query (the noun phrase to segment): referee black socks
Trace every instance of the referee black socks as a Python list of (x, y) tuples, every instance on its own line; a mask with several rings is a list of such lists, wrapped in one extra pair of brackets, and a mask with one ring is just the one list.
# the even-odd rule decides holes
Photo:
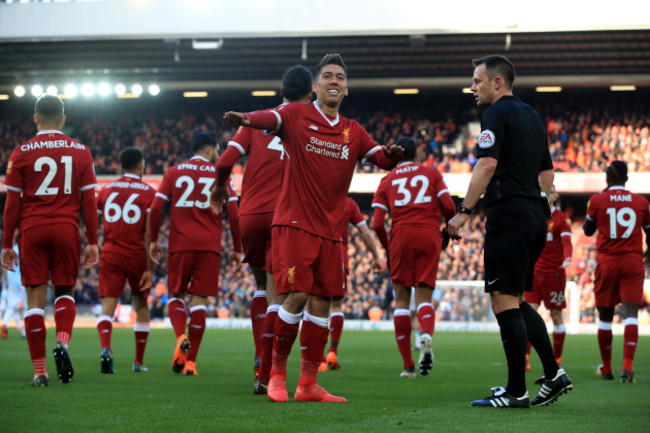
[(559, 368), (556, 360), (545, 322), (536, 310), (531, 307), (526, 301), (520, 303), (520, 308), (527, 331), (529, 341), (539, 356), (543, 366), (545, 378), (554, 378)]
[(526, 327), (523, 320), (522, 311), (518, 308), (503, 311), (495, 315), (498, 322), (503, 345), (505, 352), (508, 365), (508, 384), (506, 389), (509, 394), (515, 397), (520, 397), (524, 395), (526, 391), (525, 378), (525, 358), (528, 340)]

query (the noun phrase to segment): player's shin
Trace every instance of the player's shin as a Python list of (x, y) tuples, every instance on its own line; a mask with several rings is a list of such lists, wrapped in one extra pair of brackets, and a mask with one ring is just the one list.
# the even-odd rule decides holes
[(261, 333), (260, 344), (260, 354), (261, 360), (259, 374), (258, 378), (268, 384), (272, 362), (272, 356), (273, 348), (275, 323), (280, 305), (276, 304), (268, 306)]
[(34, 373), (35, 377), (42, 375), (47, 375), (46, 360), (46, 330), (44, 318), (44, 310), (36, 308), (34, 308), (27, 311), (25, 315), (25, 325), (30, 356), (34, 367)]
[(278, 315), (275, 322), (275, 330), (274, 328), (275, 339), (273, 345), (272, 360), (271, 377), (275, 374), (280, 374), (286, 376), (286, 364), (293, 345), (298, 334), (299, 324), (302, 314), (296, 314), (290, 313), (282, 307), (278, 310)]
[(302, 353), (299, 386), (316, 383), (317, 375), (323, 352), (326, 346), (329, 332), (328, 325), (328, 318), (319, 317), (311, 315), (307, 312), (305, 312), (300, 338), (300, 344)]
[(54, 317), (56, 325), (56, 340), (68, 345), (70, 339), (76, 315), (76, 305), (74, 300), (75, 299), (68, 295), (64, 295), (57, 298), (54, 303)]

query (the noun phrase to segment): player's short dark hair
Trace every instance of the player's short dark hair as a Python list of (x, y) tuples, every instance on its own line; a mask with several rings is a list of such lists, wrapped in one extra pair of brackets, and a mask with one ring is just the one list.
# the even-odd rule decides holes
[(402, 157), (403, 160), (407, 160), (411, 161), (414, 160), (416, 154), (417, 148), (416, 142), (410, 137), (403, 136), (398, 139), (394, 144), (401, 147), (404, 149)]
[(300, 65), (297, 65), (287, 70), (283, 76), (282, 83), (282, 93), (285, 98), (290, 101), (297, 101), (307, 96), (312, 90), (312, 84), (314, 80), (312, 73), (306, 68)]
[(339, 53), (328, 53), (322, 58), (315, 68), (315, 73), (314, 75), (317, 79), (323, 68), (327, 65), (333, 64), (342, 67), (347, 78), (348, 74), (346, 65), (342, 57)]
[(627, 164), (624, 162), (619, 160), (615, 160), (607, 167), (606, 172), (606, 179), (608, 185), (623, 185), (627, 182), (628, 178), (628, 171)]
[(124, 170), (131, 170), (136, 168), (144, 159), (143, 152), (139, 149), (135, 147), (127, 147), (120, 152), (119, 156), (119, 160), (121, 165)]
[(508, 88), (512, 88), (514, 82), (516, 77), (516, 74), (514, 66), (505, 56), (497, 55), (489, 55), (482, 58), (472, 60), (473, 65), (476, 67), (485, 63), (487, 76), (491, 79), (498, 75), (503, 78)]
[(217, 139), (215, 135), (208, 131), (199, 130), (195, 131), (193, 139), (193, 151), (195, 153), (208, 146), (215, 146), (217, 143)]
[(45, 94), (38, 98), (35, 104), (35, 114), (38, 116), (41, 123), (56, 123), (60, 122), (64, 115), (64, 104), (60, 97), (55, 95)]

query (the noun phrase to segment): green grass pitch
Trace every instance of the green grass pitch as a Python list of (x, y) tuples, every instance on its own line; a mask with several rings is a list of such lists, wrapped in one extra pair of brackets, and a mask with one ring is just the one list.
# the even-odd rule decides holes
[[(50, 386), (44, 389), (28, 387), (33, 373), (26, 343), (11, 329), (9, 340), (0, 340), (0, 431), (5, 432), (299, 432), (602, 432), (650, 432), (650, 337), (640, 337), (635, 362), (636, 384), (605, 382), (594, 374), (599, 357), (596, 336), (567, 336), (563, 365), (573, 379), (575, 389), (550, 406), (525, 410), (474, 408), (468, 406), (469, 401), (489, 395), (491, 386), (506, 385), (506, 368), (498, 334), (492, 333), (438, 333), (434, 335), (435, 364), (431, 375), (412, 380), (398, 377), (403, 368), (392, 332), (344, 331), (339, 352), (341, 370), (319, 373), (319, 381), (329, 392), (348, 398), (347, 404), (297, 403), (270, 403), (265, 396), (253, 396), (253, 344), (250, 330), (207, 330), (197, 360), (198, 377), (186, 377), (172, 373), (171, 361), (175, 340), (172, 329), (152, 330), (144, 360), (150, 372), (142, 374), (131, 373), (134, 345), (132, 330), (115, 328), (113, 336), (116, 375), (99, 374), (99, 341), (96, 329), (75, 329), (69, 348), (75, 371), (74, 381), (65, 385), (58, 382), (51, 350), (54, 344), (54, 330), (48, 330), (48, 363)], [(297, 383), (300, 345), (296, 342), (289, 364), (288, 389), (291, 397)], [(532, 383), (542, 374), (538, 358), (532, 354), (532, 371), (527, 373), (527, 384), (531, 398), (539, 388)], [(615, 336), (613, 353), (615, 374), (622, 363), (622, 336)]]

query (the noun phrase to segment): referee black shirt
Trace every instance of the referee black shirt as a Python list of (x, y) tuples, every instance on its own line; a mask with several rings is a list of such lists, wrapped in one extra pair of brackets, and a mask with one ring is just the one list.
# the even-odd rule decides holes
[(487, 205), (497, 200), (519, 197), (524, 198), (539, 199), (541, 192), (538, 176), (541, 171), (553, 169), (552, 161), (549, 150), (547, 133), (544, 121), (528, 104), (522, 103), (516, 96), (503, 96), (483, 112), (481, 119), (481, 131), (477, 144), (476, 152), (477, 158), (490, 157), (497, 159), (498, 163), (495, 171), (486, 190), (485, 199)]

